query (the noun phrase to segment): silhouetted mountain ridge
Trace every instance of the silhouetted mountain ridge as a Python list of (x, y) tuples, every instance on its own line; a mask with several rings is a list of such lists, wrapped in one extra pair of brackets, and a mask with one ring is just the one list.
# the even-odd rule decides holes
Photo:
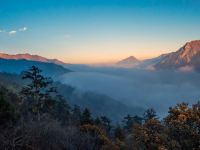
[(46, 75), (53, 77), (59, 76), (69, 72), (71, 72), (72, 71), (68, 69), (63, 67), (64, 66), (53, 64), (55, 63), (48, 63), (36, 61), (32, 61), (23, 59), (19, 60), (13, 59), (0, 59), (0, 72), (4, 72), (11, 73), (19, 74), (23, 71), (28, 69), (32, 66), (36, 66), (43, 70), (43, 73)]
[(20, 60), (24, 59), (27, 60), (36, 61), (48, 63), (53, 63), (58, 64), (62, 65), (60, 64), (65, 64), (65, 63), (57, 59), (50, 59), (37, 55), (32, 55), (28, 53), (22, 54), (15, 54), (13, 55), (4, 53), (0, 53), (0, 58), (5, 59), (11, 59)]

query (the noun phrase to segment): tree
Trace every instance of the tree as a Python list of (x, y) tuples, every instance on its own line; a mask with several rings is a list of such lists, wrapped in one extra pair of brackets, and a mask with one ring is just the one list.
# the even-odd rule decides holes
[(102, 125), (101, 119), (98, 117), (94, 120), (95, 125), (99, 126)]
[(69, 121), (71, 113), (70, 115), (70, 112), (71, 108), (67, 102), (63, 97), (64, 96), (58, 95), (56, 96), (57, 98), (55, 102), (55, 106), (53, 110), (51, 111), (53, 111), (52, 114), (54, 117), (56, 119), (61, 122), (62, 125), (66, 125)]
[(136, 143), (135, 144), (142, 149), (147, 150), (160, 150), (160, 149), (164, 150), (167, 148), (166, 143), (167, 139), (165, 133), (165, 128), (161, 123), (160, 121), (154, 118), (148, 120), (142, 125), (138, 125), (134, 126), (133, 135), (134, 139)]
[(113, 143), (107, 136), (105, 130), (102, 130), (104, 129), (97, 127), (99, 126), (89, 124), (85, 124), (80, 127), (81, 134), (81, 138), (83, 139), (82, 145), (81, 142), (78, 149), (96, 150), (118, 150), (118, 147), (115, 145)]
[(82, 126), (84, 124), (93, 124), (93, 122), (90, 111), (88, 110), (90, 109), (85, 108), (82, 114), (81, 118), (81, 122)]
[(156, 119), (156, 115), (157, 117), (156, 112), (153, 108), (149, 108), (151, 109), (148, 109), (144, 112), (143, 117), (145, 122), (151, 119)]
[(124, 118), (122, 122), (124, 123), (124, 130), (125, 128), (127, 132), (130, 132), (132, 129), (134, 125), (138, 125), (142, 124), (142, 118), (136, 115), (132, 117), (133, 116), (128, 115), (125, 117)]
[(35, 118), (39, 121), (41, 117), (41, 114), (45, 112), (45, 111), (53, 106), (55, 101), (53, 100), (52, 99), (51, 94), (53, 93), (57, 93), (57, 92), (55, 88), (51, 86), (53, 81), (51, 80), (53, 79), (45, 77), (41, 74), (42, 72), (43, 71), (33, 65), (28, 71), (24, 71), (22, 74), (22, 79), (24, 80), (28, 80), (29, 82), (27, 85), (22, 88), (21, 93), (23, 95), (24, 103), (27, 103), (28, 101), (28, 105), (30, 109), (31, 113), (32, 113), (37, 117)]
[(80, 125), (81, 119), (81, 114), (82, 116), (81, 111), (81, 110), (79, 106), (78, 105), (74, 105), (73, 109), (72, 110), (71, 120), (73, 124), (78, 125)]
[(114, 130), (114, 132), (115, 138), (121, 140), (119, 141), (123, 141), (125, 138), (125, 134), (122, 128), (118, 125)]
[[(200, 113), (198, 103), (191, 108), (185, 103), (181, 103), (183, 104), (180, 104), (175, 107), (169, 109), (169, 115), (166, 117), (164, 122), (168, 130), (168, 134), (169, 138), (171, 141), (175, 141), (174, 143), (170, 142), (168, 146), (172, 149), (178, 148), (177, 147), (184, 150), (191, 149), (199, 149), (200, 147)], [(175, 142), (176, 144), (176, 145), (174, 144)]]
[(1, 87), (0, 90), (0, 120), (1, 124), (0, 122), (0, 128), (3, 125), (7, 125), (7, 123), (13, 122), (16, 118), (17, 116), (15, 108), (11, 105), (13, 104), (10, 104), (8, 100), (5, 100), (9, 98), (5, 96), (7, 95), (5, 94), (8, 94), (8, 91), (4, 88)]
[(111, 120), (105, 116), (102, 116), (101, 119), (101, 123), (104, 128), (105, 128), (108, 133), (110, 132), (111, 128)]

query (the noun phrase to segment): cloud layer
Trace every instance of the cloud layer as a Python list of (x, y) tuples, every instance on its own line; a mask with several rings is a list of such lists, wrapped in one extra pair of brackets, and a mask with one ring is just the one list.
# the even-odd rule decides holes
[(192, 72), (188, 73), (180, 72), (160, 71), (162, 72), (140, 70), (124, 69), (106, 69), (101, 68), (103, 69), (96, 72), (74, 72), (67, 74), (61, 78), (61, 82), (74, 86), (82, 90), (87, 91), (91, 91), (107, 95), (127, 105), (132, 106), (136, 106), (146, 108), (150, 107), (154, 107), (158, 112), (160, 116), (166, 115), (168, 108), (182, 102), (187, 102), (191, 104), (197, 102), (200, 96), (199, 90), (200, 86), (200, 78), (199, 73)]

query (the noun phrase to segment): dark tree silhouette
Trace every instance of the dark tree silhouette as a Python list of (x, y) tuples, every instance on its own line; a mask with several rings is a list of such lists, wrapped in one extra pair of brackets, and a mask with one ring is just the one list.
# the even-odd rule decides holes
[(81, 115), (81, 110), (79, 106), (78, 105), (74, 105), (73, 109), (72, 109), (71, 122), (72, 120), (73, 124), (78, 125), (80, 125), (81, 121), (81, 117), (82, 113)]
[(69, 121), (70, 117), (71, 113), (70, 115), (71, 108), (69, 104), (67, 102), (63, 97), (64, 96), (58, 95), (56, 96), (57, 98), (55, 102), (55, 106), (53, 110), (51, 112), (54, 117), (55, 118), (59, 121), (60, 121), (62, 125), (66, 125)]
[(0, 128), (3, 125), (7, 125), (9, 123), (14, 121), (16, 117), (16, 111), (14, 107), (6, 100), (6, 96), (5, 96), (7, 92), (7, 90), (2, 88), (0, 88), (0, 120), (1, 124), (0, 122)]
[(32, 66), (28, 71), (24, 71), (22, 74), (22, 79), (24, 80), (28, 80), (28, 84), (22, 88), (21, 93), (21, 95), (23, 95), (24, 102), (27, 103), (27, 101), (30, 108), (29, 110), (35, 115), (37, 120), (39, 121), (41, 118), (41, 113), (45, 112), (46, 111), (54, 105), (54, 101), (52, 100), (51, 95), (53, 93), (57, 93), (56, 89), (52, 86), (51, 86), (53, 81), (52, 80), (51, 78), (44, 77), (41, 70), (35, 66)]
[(112, 127), (111, 124), (111, 120), (105, 116), (102, 116), (101, 119), (101, 123), (104, 128), (105, 128), (108, 133), (109, 133)]
[(143, 118), (145, 122), (151, 119), (156, 119), (157, 118), (156, 115), (157, 117), (156, 112), (153, 108), (149, 108), (151, 109), (147, 109), (145, 112), (144, 111)]
[(125, 138), (125, 134), (123, 129), (119, 126), (117, 126), (114, 130), (114, 134), (115, 138), (121, 140), (119, 141), (123, 141)]
[(84, 124), (93, 124), (93, 120), (91, 116), (91, 111), (90, 113), (89, 109), (85, 108), (82, 114), (81, 118), (81, 122), (82, 126)]
[(141, 125), (142, 123), (142, 118), (136, 115), (132, 117), (133, 116), (127, 115), (128, 116), (124, 117), (123, 121), (122, 121), (124, 125), (124, 129), (128, 132), (130, 132), (132, 129), (134, 125)]

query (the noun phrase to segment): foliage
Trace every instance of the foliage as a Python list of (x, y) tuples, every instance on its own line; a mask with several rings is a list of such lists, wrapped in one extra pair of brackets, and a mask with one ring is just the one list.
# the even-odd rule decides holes
[(145, 111), (143, 116), (131, 115), (125, 116), (121, 124), (115, 125), (111, 121), (107, 116), (99, 116), (94, 119), (91, 111), (87, 108), (82, 110), (78, 105), (70, 106), (67, 102), (56, 90), (52, 85), (53, 81), (49, 78), (43, 76), (41, 70), (34, 66), (27, 71), (23, 73), (23, 79), (28, 81), (26, 86), (23, 87), (20, 93), (16, 93), (3, 87), (0, 88), (0, 149), (5, 150), (43, 150), (47, 149), (56, 150), (86, 150), (165, 150), (200, 150), (200, 102), (191, 106), (185, 103), (179, 104), (177, 106), (169, 108), (169, 113), (164, 119), (158, 119), (155, 110), (151, 108)]
[(176, 145), (171, 144), (170, 147), (174, 149), (174, 146), (176, 149), (177, 145), (176, 147), (177, 144), (181, 149), (185, 150), (190, 149), (199, 149), (200, 147), (200, 114), (199, 103), (195, 105), (191, 108), (185, 103), (181, 103), (183, 104), (180, 104), (175, 107), (169, 109), (169, 114), (165, 119), (165, 124), (168, 130), (169, 139), (176, 141)]
[(89, 109), (85, 108), (82, 114), (81, 119), (81, 123), (82, 125), (87, 124), (93, 124), (93, 120), (91, 116), (91, 111), (90, 113)]
[(147, 121), (142, 125), (136, 125), (134, 128), (133, 134), (137, 144), (139, 144), (140, 147), (142, 147), (147, 150), (152, 149), (157, 149), (166, 148), (165, 144), (166, 142), (166, 137), (164, 133), (165, 133), (164, 129), (165, 129), (163, 125), (156, 119), (151, 119)]
[(15, 108), (11, 102), (10, 101), (11, 98), (13, 98), (13, 94), (9, 93), (9, 91), (2, 87), (0, 87), (0, 123), (1, 121), (0, 127), (4, 125), (9, 125), (7, 124), (12, 123), (17, 119), (18, 115)]
[(35, 115), (37, 120), (40, 120), (42, 113), (43, 113), (53, 106), (55, 103), (54, 99), (53, 101), (51, 95), (53, 93), (57, 93), (56, 89), (54, 87), (50, 86), (52, 83), (52, 82), (51, 78), (49, 78), (42, 76), (42, 70), (34, 66), (33, 66), (27, 71), (25, 71), (21, 74), (23, 74), (22, 79), (31, 81), (30, 82), (30, 83), (23, 87), (21, 91), (21, 95), (23, 96), (24, 100), (24, 104), (28, 105), (30, 112), (34, 114)]
[(125, 116), (123, 121), (122, 121), (124, 125), (124, 129), (128, 132), (131, 132), (132, 131), (132, 127), (135, 125), (141, 125), (142, 123), (142, 117), (140, 117), (136, 115), (132, 117), (133, 116), (127, 115), (126, 118)]
[(147, 122), (149, 120), (157, 118), (156, 117), (156, 112), (153, 108), (149, 108), (151, 109), (148, 109), (144, 112), (143, 117), (144, 121)]

